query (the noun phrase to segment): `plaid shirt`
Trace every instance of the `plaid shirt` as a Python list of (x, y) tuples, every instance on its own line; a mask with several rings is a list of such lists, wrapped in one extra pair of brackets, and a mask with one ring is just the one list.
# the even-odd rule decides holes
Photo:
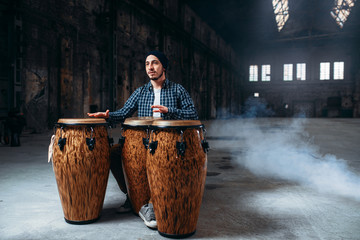
[[(160, 99), (160, 105), (166, 106), (168, 109), (168, 113), (165, 114), (161, 113), (161, 117), (164, 119), (170, 119), (174, 120), (178, 119), (183, 120), (191, 120), (198, 119), (198, 116), (192, 100), (189, 94), (184, 87), (179, 84), (170, 81), (166, 79), (161, 90)], [(109, 122), (122, 122), (126, 118), (131, 117), (138, 109), (138, 116), (141, 117), (153, 116), (153, 110), (151, 107), (154, 102), (154, 93), (151, 81), (143, 86), (135, 90), (134, 92), (126, 102), (124, 107), (114, 112), (109, 112)]]

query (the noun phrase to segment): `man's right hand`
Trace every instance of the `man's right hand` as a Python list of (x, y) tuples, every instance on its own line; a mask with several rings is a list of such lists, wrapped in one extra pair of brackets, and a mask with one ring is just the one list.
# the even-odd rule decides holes
[(103, 118), (108, 118), (109, 116), (109, 110), (106, 110), (106, 112), (100, 112), (92, 113), (88, 113), (86, 114), (90, 117)]

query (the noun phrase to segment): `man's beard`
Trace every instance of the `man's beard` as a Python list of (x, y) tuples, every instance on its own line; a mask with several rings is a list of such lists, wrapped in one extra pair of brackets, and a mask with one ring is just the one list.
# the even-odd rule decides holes
[(157, 80), (162, 77), (164, 72), (162, 71), (161, 75), (157, 77), (150, 78), (150, 80), (156, 81)]

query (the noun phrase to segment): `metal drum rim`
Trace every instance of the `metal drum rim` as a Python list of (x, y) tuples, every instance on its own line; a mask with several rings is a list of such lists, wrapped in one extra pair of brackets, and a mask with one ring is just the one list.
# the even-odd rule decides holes
[(129, 127), (149, 127), (155, 121), (162, 121), (162, 118), (160, 117), (133, 117), (131, 118), (126, 118), (124, 122), (123, 121), (122, 126)]
[(94, 126), (101, 125), (108, 126), (109, 124), (105, 119), (99, 118), (60, 118), (56, 124), (58, 126)]
[(177, 128), (175, 129), (184, 128), (200, 128), (204, 127), (200, 120), (161, 120), (159, 121), (154, 121), (152, 125), (151, 124), (151, 128), (157, 129), (158, 128)]

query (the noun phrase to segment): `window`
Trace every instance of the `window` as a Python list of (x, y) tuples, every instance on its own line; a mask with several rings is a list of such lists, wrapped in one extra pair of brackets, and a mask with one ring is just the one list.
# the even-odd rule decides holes
[(249, 70), (249, 80), (250, 82), (254, 82), (258, 81), (258, 66), (256, 65), (250, 65)]
[(284, 76), (283, 80), (286, 81), (292, 81), (293, 79), (293, 64), (284, 64), (284, 73), (283, 71)]
[(270, 75), (271, 69), (270, 65), (262, 65), (262, 75), (261, 80), (264, 81), (270, 81)]
[(288, 0), (273, 0), (272, 3), (275, 16), (275, 19), (277, 23), (278, 31), (280, 32), (284, 26), (287, 21), (289, 17), (289, 9)]
[(351, 9), (354, 5), (354, 2), (357, 0), (335, 0), (335, 5), (330, 13), (330, 15), (334, 18), (336, 22), (339, 26), (341, 28), (343, 28), (344, 23), (346, 22), (348, 17), (350, 14)]
[(333, 76), (334, 80), (343, 80), (344, 78), (344, 62), (334, 62), (334, 69), (333, 69), (334, 71)]
[(296, 66), (296, 79), (299, 80), (303, 81), (306, 80), (306, 64), (304, 63), (298, 63)]
[(329, 80), (330, 78), (330, 62), (321, 62), (320, 65), (320, 80)]

